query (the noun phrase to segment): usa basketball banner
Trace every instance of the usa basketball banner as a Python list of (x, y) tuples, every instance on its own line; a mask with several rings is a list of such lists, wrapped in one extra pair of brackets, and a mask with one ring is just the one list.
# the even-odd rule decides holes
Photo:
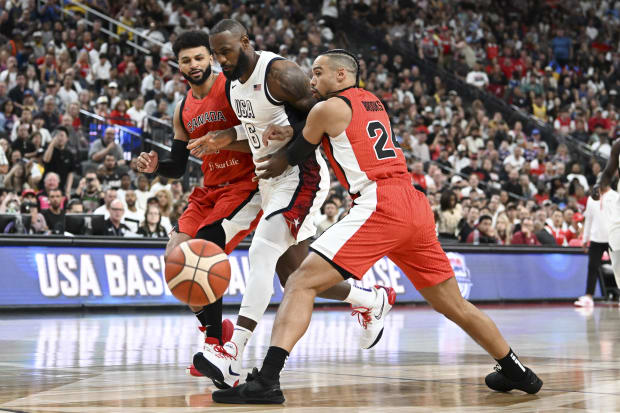
[[(6, 307), (42, 305), (57, 306), (182, 305), (171, 295), (164, 278), (163, 248), (145, 248), (26, 246), (3, 246), (0, 250), (0, 306)], [(585, 284), (587, 256), (582, 254), (548, 253), (507, 253), (449, 252), (448, 254), (463, 296), (471, 300), (490, 300), (568, 299), (582, 295)], [(415, 302), (424, 300), (400, 269), (386, 257), (374, 265), (358, 285), (367, 287), (377, 284), (393, 287), (397, 293), (397, 302)], [(224, 298), (225, 303), (240, 303), (246, 288), (246, 282), (249, 271), (248, 250), (239, 249), (230, 255), (231, 281)], [(272, 303), (278, 303), (282, 297), (282, 290), (275, 276)]]

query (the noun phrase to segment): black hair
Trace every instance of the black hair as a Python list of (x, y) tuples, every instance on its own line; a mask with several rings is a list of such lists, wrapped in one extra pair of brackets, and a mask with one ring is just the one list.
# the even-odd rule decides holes
[(247, 30), (245, 26), (240, 22), (236, 20), (230, 19), (224, 19), (217, 23), (210, 31), (211, 35), (222, 33), (228, 31), (242, 35), (247, 35)]
[(201, 30), (193, 30), (184, 32), (177, 38), (173, 45), (173, 51), (177, 59), (179, 54), (182, 50), (186, 49), (205, 46), (210, 54), (211, 52), (209, 41), (209, 35), (205, 32)]
[(359, 61), (355, 55), (343, 49), (332, 49), (327, 51), (320, 54), (320, 56), (325, 55), (332, 57), (336, 57), (341, 59), (345, 59), (353, 66), (356, 77), (355, 87), (359, 87), (360, 75), (360, 68)]
[(487, 214), (480, 216), (478, 220), (478, 223), (480, 223), (485, 220), (488, 220), (492, 222), (492, 217), (489, 215), (485, 215)]
[(452, 197), (456, 197), (456, 195), (454, 191), (448, 190), (447, 191), (443, 191), (440, 200), (440, 209), (443, 211), (449, 210), (452, 208), (451, 201)]

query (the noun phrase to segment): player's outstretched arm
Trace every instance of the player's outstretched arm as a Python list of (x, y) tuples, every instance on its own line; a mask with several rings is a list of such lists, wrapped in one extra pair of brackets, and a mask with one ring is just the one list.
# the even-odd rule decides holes
[(600, 187), (609, 187), (613, 178), (615, 174), (618, 170), (619, 165), (620, 147), (620, 140), (617, 140), (612, 147), (610, 157), (603, 172), (597, 183), (593, 188), (592, 193), (592, 198), (597, 201), (600, 197)]
[(180, 104), (176, 105), (173, 121), (174, 138), (173, 140), (170, 158), (159, 161), (158, 155), (154, 150), (149, 153), (142, 152), (138, 158), (137, 164), (139, 172), (150, 173), (156, 172), (159, 175), (169, 178), (179, 179), (185, 172), (189, 155), (189, 151), (186, 146), (186, 144), (189, 138), (180, 122)]
[(257, 175), (253, 180), (265, 179), (278, 176), (290, 165), (297, 165), (313, 154), (325, 135), (332, 136), (339, 136), (348, 126), (352, 117), (352, 113), (348, 105), (339, 98), (331, 98), (314, 106), (309, 113), (301, 136), (293, 141), (284, 151), (280, 151), (257, 160), (257, 165), (256, 169)]

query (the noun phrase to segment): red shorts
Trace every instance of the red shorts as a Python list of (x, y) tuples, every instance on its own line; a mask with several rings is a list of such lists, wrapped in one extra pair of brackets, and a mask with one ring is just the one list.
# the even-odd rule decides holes
[(220, 187), (214, 188), (196, 187), (189, 198), (189, 205), (178, 221), (178, 231), (195, 238), (196, 234), (201, 228), (221, 221), (226, 235), (226, 246), (225, 251), (228, 255), (241, 241), (255, 229), (262, 214), (261, 209), (261, 199), (255, 182), (247, 181), (241, 181)]
[(359, 279), (380, 259), (385, 256), (392, 260), (406, 275), (418, 290), (439, 284), (454, 275), (451, 265), (437, 238), (433, 213), (424, 194), (414, 189), (408, 181), (395, 179), (376, 182), (376, 191), (371, 188), (364, 191), (360, 197), (355, 200), (354, 205), (347, 216), (324, 232), (311, 246), (312, 250), (333, 264), (345, 277), (353, 277)]

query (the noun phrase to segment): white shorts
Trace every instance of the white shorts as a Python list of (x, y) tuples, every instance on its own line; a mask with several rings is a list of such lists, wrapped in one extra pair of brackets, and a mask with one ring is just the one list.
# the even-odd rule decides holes
[(263, 219), (269, 220), (273, 215), (282, 214), (295, 240), (299, 242), (314, 236), (318, 232), (314, 222), (320, 213), (320, 209), (328, 195), (330, 183), (328, 168), (324, 160), (317, 149), (315, 156), (311, 156), (302, 164), (289, 168), (280, 176), (273, 178), (259, 181), (259, 189), (262, 199)]

